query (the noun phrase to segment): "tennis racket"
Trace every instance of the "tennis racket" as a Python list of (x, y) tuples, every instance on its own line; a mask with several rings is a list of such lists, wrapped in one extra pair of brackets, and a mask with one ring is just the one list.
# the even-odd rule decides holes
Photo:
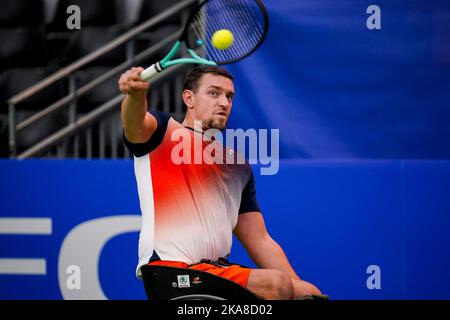
[[(267, 33), (269, 20), (266, 8), (260, 0), (207, 0), (202, 2), (190, 13), (180, 37), (166, 56), (160, 61), (141, 72), (140, 77), (143, 81), (149, 81), (164, 70), (174, 65), (188, 63), (210, 65), (220, 65), (234, 63), (246, 57), (256, 50), (263, 42)], [(212, 42), (212, 37), (216, 31), (226, 29), (232, 33), (234, 41), (227, 49), (217, 49)], [(181, 50), (182, 44), (186, 46), (189, 56), (173, 59), (176, 54)]]

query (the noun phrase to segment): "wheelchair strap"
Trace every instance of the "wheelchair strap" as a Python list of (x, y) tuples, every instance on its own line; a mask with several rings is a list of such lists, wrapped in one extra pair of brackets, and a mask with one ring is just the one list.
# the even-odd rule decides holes
[(227, 258), (219, 257), (218, 260), (205, 259), (201, 259), (201, 261), (200, 262), (189, 265), (189, 267), (204, 263), (210, 264), (218, 267), (222, 267), (224, 268), (229, 267), (233, 265), (237, 265), (243, 268), (250, 268), (236, 263), (231, 263)]
[[(233, 265), (235, 265), (239, 266), (243, 268), (250, 268), (250, 267), (235, 263), (231, 263), (228, 259), (223, 257), (219, 257), (218, 260), (205, 259), (201, 259), (200, 262), (188, 265), (188, 267), (190, 267), (201, 264), (205, 263), (224, 268), (229, 267)], [(160, 257), (158, 255), (154, 250), (153, 253), (148, 263), (150, 263), (154, 261), (161, 261)]]

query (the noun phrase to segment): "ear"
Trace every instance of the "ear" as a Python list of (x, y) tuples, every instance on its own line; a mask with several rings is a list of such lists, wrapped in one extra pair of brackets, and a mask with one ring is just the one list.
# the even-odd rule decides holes
[(188, 109), (193, 109), (195, 97), (193, 92), (191, 90), (187, 90), (187, 89), (183, 91), (182, 96), (184, 102)]

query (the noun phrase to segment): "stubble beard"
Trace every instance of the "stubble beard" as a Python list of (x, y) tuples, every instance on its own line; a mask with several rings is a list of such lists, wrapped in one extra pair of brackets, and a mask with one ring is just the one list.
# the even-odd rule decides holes
[(208, 123), (207, 122), (208, 129), (216, 129), (220, 131), (224, 131), (226, 128), (226, 122), (228, 121), (222, 121), (215, 119), (210, 119)]

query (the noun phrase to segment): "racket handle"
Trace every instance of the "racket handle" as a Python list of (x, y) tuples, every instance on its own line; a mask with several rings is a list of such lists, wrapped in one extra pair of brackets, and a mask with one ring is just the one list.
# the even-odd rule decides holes
[(162, 69), (159, 63), (160, 62), (158, 62), (145, 69), (145, 70), (140, 73), (140, 79), (143, 81), (148, 81), (155, 77), (157, 75), (162, 71)]

